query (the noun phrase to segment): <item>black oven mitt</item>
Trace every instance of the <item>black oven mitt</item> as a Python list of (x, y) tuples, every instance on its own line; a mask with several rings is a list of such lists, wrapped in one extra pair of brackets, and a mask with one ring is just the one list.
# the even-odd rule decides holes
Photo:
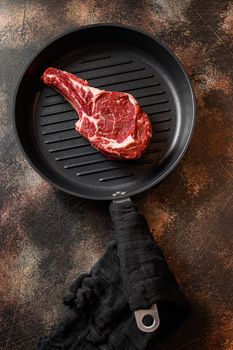
[[(130, 200), (114, 201), (110, 206), (110, 212), (114, 225), (116, 240), (109, 244), (105, 253), (93, 267), (89, 273), (81, 274), (70, 287), (68, 293), (64, 298), (65, 309), (64, 314), (55, 329), (48, 338), (41, 338), (37, 346), (37, 350), (56, 350), (60, 349), (79, 350), (142, 350), (146, 348), (150, 340), (155, 337), (159, 339), (175, 329), (187, 316), (190, 311), (189, 304), (179, 288), (175, 279), (166, 262), (162, 252), (155, 244), (145, 219)], [(160, 320), (160, 327), (153, 333), (145, 333), (138, 329), (135, 321), (134, 310), (150, 308), (153, 303), (157, 304)]]

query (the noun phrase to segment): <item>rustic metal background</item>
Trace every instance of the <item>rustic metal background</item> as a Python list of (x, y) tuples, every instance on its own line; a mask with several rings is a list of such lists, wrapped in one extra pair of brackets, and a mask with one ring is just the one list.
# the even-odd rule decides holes
[(192, 79), (197, 99), (197, 124), (192, 143), (187, 154), (177, 169), (159, 186), (136, 198), (136, 202), (147, 218), (152, 231), (162, 249), (182, 288), (192, 304), (193, 313), (186, 323), (171, 337), (160, 344), (152, 344), (150, 349), (163, 350), (229, 350), (233, 349), (233, 302), (232, 298), (233, 282), (232, 237), (233, 145), (233, 78), (232, 73), (233, 51), (233, 1), (161, 0), (112, 0), (110, 6), (108, 0), (70, 0), (64, 1), (46, 0), (2, 0), (0, 4), (0, 112), (0, 167), (1, 171), (0, 194), (1, 211), (0, 226), (0, 350), (32, 350), (38, 335), (43, 334), (55, 324), (61, 310), (61, 299), (69, 283), (82, 271), (87, 271), (97, 259), (112, 236), (107, 204), (74, 198), (51, 187), (34, 172), (23, 157), (16, 142), (11, 121), (12, 99), (16, 83), (23, 68), (41, 46), (57, 35), (82, 25), (100, 22), (112, 22), (132, 25), (154, 34), (174, 51), (181, 60)]

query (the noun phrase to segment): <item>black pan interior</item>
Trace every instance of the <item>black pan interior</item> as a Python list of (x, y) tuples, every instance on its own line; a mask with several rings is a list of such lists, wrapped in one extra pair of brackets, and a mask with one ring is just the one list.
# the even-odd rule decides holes
[[(126, 27), (111, 25), (96, 25), (83, 28), (67, 34), (55, 40), (41, 51), (32, 62), (24, 73), (18, 87), (15, 99), (15, 128), (21, 145), (30, 163), (41, 175), (66, 192), (82, 197), (96, 199), (112, 199), (118, 196), (130, 196), (138, 193), (158, 183), (174, 168), (181, 158), (189, 143), (193, 128), (195, 115), (195, 106), (193, 93), (189, 80), (182, 67), (173, 54), (153, 38), (144, 33)], [(50, 66), (58, 67), (73, 73), (88, 81), (91, 85), (102, 89), (128, 92), (134, 95), (151, 119), (153, 127), (153, 136), (148, 150), (139, 161), (112, 161), (108, 160), (94, 148), (73, 129), (77, 116), (72, 107), (57, 93), (40, 82), (40, 77), (44, 70)]]

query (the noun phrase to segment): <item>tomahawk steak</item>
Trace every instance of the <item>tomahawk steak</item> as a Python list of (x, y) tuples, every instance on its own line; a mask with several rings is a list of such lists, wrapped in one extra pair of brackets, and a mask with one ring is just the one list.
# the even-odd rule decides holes
[(83, 80), (72, 74), (55, 68), (47, 68), (41, 78), (43, 82), (57, 91), (71, 104), (78, 114), (79, 118), (75, 125), (75, 129), (93, 145), (97, 149), (104, 154), (110, 159), (138, 159), (148, 147), (152, 133), (152, 129), (150, 121), (147, 115), (142, 109), (134, 97), (128, 93), (107, 91), (98, 89), (90, 86), (87, 81)]

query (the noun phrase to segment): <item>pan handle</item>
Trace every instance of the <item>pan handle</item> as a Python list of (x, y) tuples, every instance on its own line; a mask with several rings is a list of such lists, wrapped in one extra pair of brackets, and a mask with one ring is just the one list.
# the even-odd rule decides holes
[[(141, 331), (148, 333), (153, 332), (159, 327), (160, 321), (159, 315), (156, 303), (150, 302), (154, 298), (144, 292), (149, 289), (147, 283), (150, 283), (150, 276), (145, 275), (145, 271), (143, 271), (143, 265), (147, 263), (148, 256), (145, 253), (144, 247), (147, 250), (149, 245), (151, 250), (153, 250), (154, 242), (145, 218), (138, 211), (136, 207), (129, 197), (125, 198), (114, 199), (110, 206), (110, 213), (113, 223), (116, 237), (118, 254), (119, 258), (123, 282), (126, 295), (130, 308), (134, 313), (137, 326)], [(136, 275), (140, 280), (134, 283), (134, 279)], [(135, 276), (135, 266), (137, 271)], [(145, 280), (145, 289), (143, 284)]]
[[(158, 311), (157, 304), (153, 304), (149, 309), (141, 309), (134, 311), (137, 327), (142, 331), (148, 333), (154, 332), (158, 328), (160, 324), (160, 320)], [(150, 317), (150, 322), (149, 324), (145, 321), (147, 317)]]

